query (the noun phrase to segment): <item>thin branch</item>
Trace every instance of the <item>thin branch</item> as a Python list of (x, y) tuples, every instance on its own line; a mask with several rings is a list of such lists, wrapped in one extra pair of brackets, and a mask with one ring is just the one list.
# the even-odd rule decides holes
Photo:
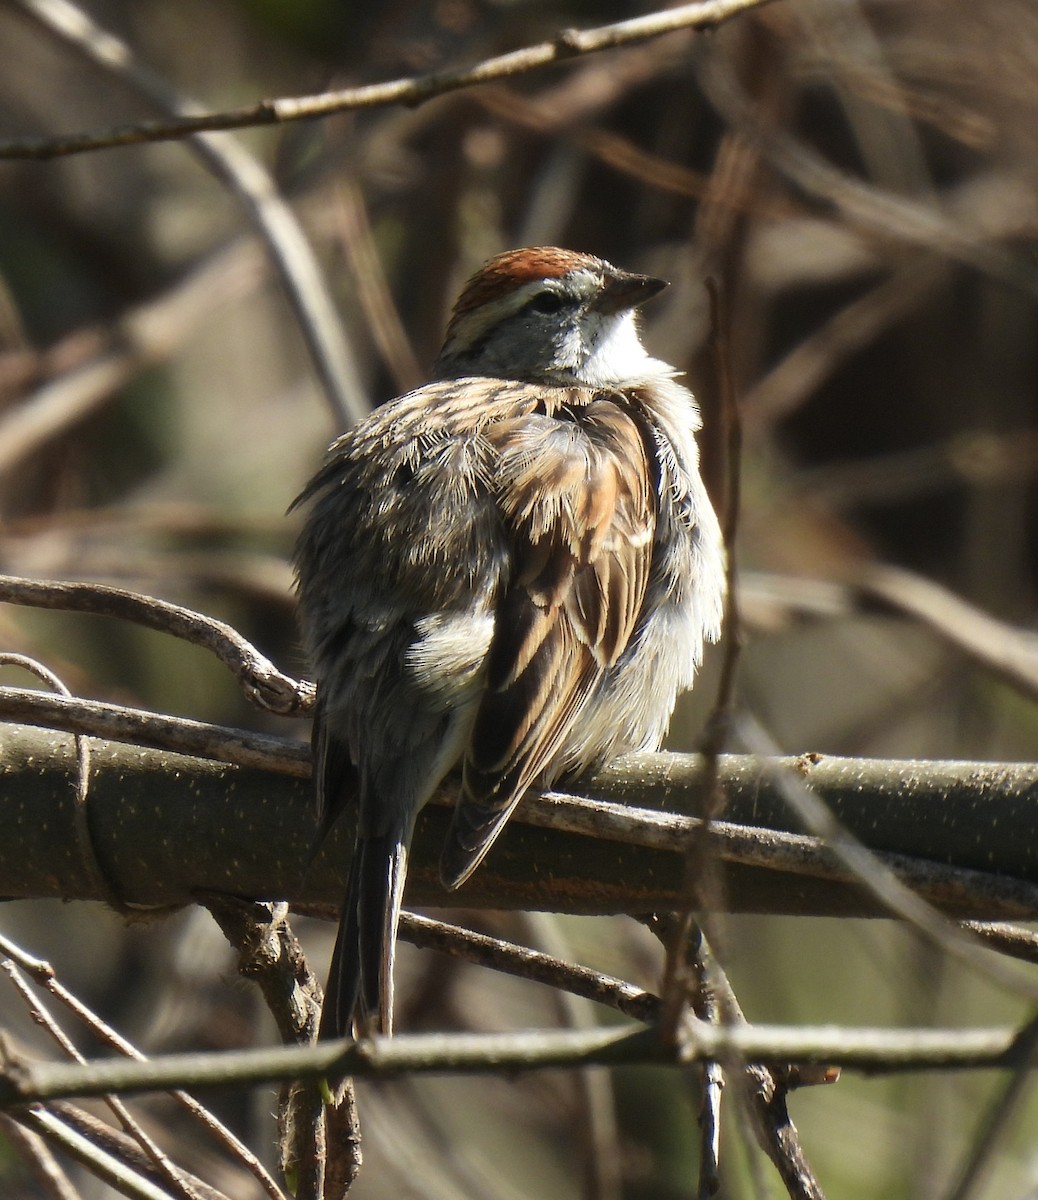
[[(720, 1144), (723, 1094), (725, 1086), (725, 1071), (730, 1065), (713, 1060), (702, 1063), (699, 1114), (699, 1167), (697, 1193), (699, 1200), (709, 1200), (720, 1188)], [(705, 939), (698, 937), (698, 950), (691, 965), (691, 1010), (699, 1021), (718, 1025), (730, 1017), (719, 1004), (711, 979), (712, 971), (709, 963), (710, 951)]]
[[(208, 893), (200, 897), (238, 954), (238, 973), (257, 984), (285, 1044), (307, 1045), (316, 1040), (322, 993), (288, 921), (288, 904), (250, 901), (224, 894)], [(352, 1157), (354, 1178), (360, 1166), (360, 1137), (351, 1080), (343, 1085), (348, 1094), (339, 1095), (335, 1107), (354, 1117), (353, 1127), (344, 1129), (333, 1145), (325, 1136), (325, 1107), (320, 1089), (312, 1083), (291, 1082), (282, 1087), (278, 1105), (279, 1155), (285, 1177), (292, 1180), (292, 1192), (300, 1200), (319, 1200), (323, 1193), (326, 1164), (346, 1147)]]
[(939, 206), (895, 194), (865, 182), (836, 167), (800, 139), (762, 120), (755, 104), (742, 87), (733, 70), (717, 54), (702, 55), (698, 79), (712, 105), (731, 127), (758, 146), (761, 153), (779, 173), (811, 196), (832, 206), (848, 224), (886, 242), (893, 237), (973, 268), (1032, 296), (1038, 294), (1038, 270), (1030, 263), (995, 244), (971, 227), (968, 212), (963, 219), (953, 214), (948, 203)]
[(997, 1148), (1007, 1126), (1018, 1114), (1034, 1082), (1033, 1070), (1038, 1063), (1038, 1020), (1033, 1020), (1020, 1041), (1021, 1049), (1028, 1048), (1029, 1053), (1013, 1072), (1003, 1088), (994, 1098), (982, 1122), (978, 1137), (968, 1153), (968, 1157), (947, 1200), (966, 1200), (979, 1195), (990, 1173)]
[(824, 1194), (808, 1163), (801, 1147), (798, 1132), (789, 1115), (787, 1104), (789, 1087), (785, 1080), (789, 1073), (765, 1068), (759, 1065), (751, 1065), (744, 1070), (743, 1082), (750, 1095), (753, 1127), (764, 1150), (777, 1170), (793, 1200), (824, 1200)]
[[(35, 957), (0, 935), (0, 953), (13, 962), (31, 977), (37, 986), (45, 990), (61, 1004), (97, 1038), (98, 1042), (135, 1061), (146, 1061), (144, 1055), (132, 1044), (114, 1030), (59, 981), (52, 966), (44, 960)], [(235, 1156), (254, 1177), (271, 1200), (286, 1200), (285, 1194), (253, 1153), (228, 1129), (195, 1099), (184, 1091), (171, 1091), (169, 1096), (205, 1128), (219, 1144)]]
[(78, 1162), (97, 1178), (107, 1183), (115, 1191), (133, 1200), (169, 1200), (168, 1192), (142, 1177), (118, 1158), (100, 1149), (92, 1139), (69, 1127), (52, 1112), (42, 1107), (33, 1106), (15, 1114), (22, 1125)]
[(196, 114), (175, 119), (145, 121), (100, 131), (79, 133), (57, 138), (0, 140), (0, 159), (43, 159), (107, 148), (183, 138), (194, 133), (284, 123), (338, 113), (400, 104), (414, 106), (449, 92), (523, 74), (579, 56), (629, 45), (682, 29), (709, 30), (752, 9), (761, 8), (773, 0), (704, 0), (585, 31), (563, 30), (554, 39), (485, 60), (470, 68), (452, 69), (355, 88), (300, 97), (265, 100), (250, 106), (221, 112)]
[(241, 975), (257, 984), (285, 1044), (307, 1044), (316, 1038), (321, 999), (319, 983), (310, 970), (299, 944), (288, 923), (288, 905), (246, 900), (236, 896), (216, 893), (200, 893), (198, 899), (207, 908), (238, 955), (237, 970)]
[(660, 1000), (657, 996), (623, 980), (565, 961), (552, 955), (410, 912), (403, 912), (398, 937), (420, 948), (430, 948), (477, 965), (543, 984), (607, 1006), (629, 1017), (646, 1023), (657, 1018)]
[(757, 436), (788, 418), (856, 353), (877, 340), (886, 329), (905, 318), (948, 278), (948, 260), (933, 254), (922, 253), (895, 267), (888, 277), (834, 313), (818, 328), (805, 337), (748, 389), (744, 399), (744, 417), (747, 428)]
[(300, 778), (308, 778), (311, 771), (310, 749), (306, 743), (102, 702), (48, 695), (28, 689), (0, 687), (0, 720), (19, 722), (179, 753), (245, 767), (262, 767)]
[[(107, 1125), (92, 1113), (67, 1101), (53, 1101), (48, 1107), (50, 1112), (67, 1127), (87, 1138), (100, 1150), (126, 1165), (128, 1169), (138, 1172), (141, 1177), (161, 1183), (161, 1178), (153, 1166), (129, 1136)], [(208, 1183), (203, 1179), (183, 1169), (181, 1173), (200, 1200), (234, 1200), (226, 1192)]]
[(592, 1066), (667, 1065), (684, 1068), (691, 1063), (735, 1057), (744, 1062), (829, 1064), (838, 1060), (845, 1069), (858, 1069), (871, 1074), (929, 1070), (1002, 1069), (1028, 1060), (1029, 1044), (1021, 1049), (1020, 1032), (1013, 1028), (896, 1029), (775, 1026), (771, 1025), (719, 1026), (691, 1021), (683, 1045), (669, 1046), (650, 1028), (528, 1031), (484, 1034), (417, 1034), (370, 1038), (363, 1041), (162, 1056), (145, 1062), (104, 1059), (81, 1065), (8, 1060), (0, 1074), (0, 1109), (64, 1098), (185, 1088), (237, 1087), (290, 1079), (334, 1079), (344, 1076), (390, 1078), (406, 1073), (479, 1074)]
[[(29, 397), (4, 412), (0, 421), (0, 476), (8, 473), (41, 446), (100, 407), (147, 365), (164, 361), (205, 317), (222, 303), (242, 297), (261, 275), (263, 259), (258, 247), (240, 239), (214, 255), (159, 296), (126, 311), (102, 334), (89, 330), (78, 330), (45, 356), (45, 362), (67, 364), (69, 357), (76, 363), (45, 380)], [(79, 349), (86, 343), (92, 352), (84, 362)]]
[(1006, 955), (1038, 966), (1038, 931), (1002, 922), (962, 921), (962, 926), (973, 935), (991, 947)]
[[(621, 1134), (619, 1130), (613, 1079), (608, 1073), (586, 1069), (575, 1073), (573, 1084), (578, 1096), (571, 1115), (574, 1140), (579, 1142), (583, 1171), (582, 1200), (622, 1200)], [(571, 957), (572, 950), (557, 914), (536, 911), (521, 915), (522, 926), (529, 940), (544, 947), (545, 952), (562, 962)], [(591, 1002), (567, 989), (555, 991), (553, 998), (562, 1028), (577, 1030), (593, 1030), (599, 1023)]]
[(842, 513), (850, 509), (896, 505), (951, 489), (1003, 488), (1009, 483), (1030, 481), (1038, 474), (1038, 429), (1027, 423), (999, 432), (978, 427), (911, 448), (893, 450), (851, 460), (840, 460), (799, 470), (793, 484), (795, 498), (823, 504), (827, 508)]
[[(474, 97), (484, 110), (507, 122), (554, 139), (562, 139), (603, 164), (649, 188), (699, 200), (711, 190), (708, 175), (647, 149), (625, 135), (589, 123), (668, 66), (655, 45), (640, 54), (628, 51), (623, 64), (588, 62), (584, 75), (594, 72), (586, 85), (580, 74), (572, 73), (563, 83), (532, 96), (504, 86), (486, 86)], [(733, 211), (754, 214), (777, 221), (789, 219), (794, 205), (788, 200), (763, 197), (754, 189), (740, 189), (737, 194), (712, 195), (713, 202)]]
[[(776, 1068), (739, 1060), (739, 1074), (731, 1073), (739, 1088), (739, 1115), (748, 1121), (759, 1144), (780, 1175), (792, 1200), (824, 1200), (824, 1196), (801, 1146), (798, 1132), (788, 1113), (786, 1097), (793, 1086), (832, 1084), (839, 1078), (839, 1070), (824, 1064), (814, 1067), (786, 1064)], [(747, 1020), (729, 979), (715, 955), (708, 958), (710, 986), (715, 993), (725, 1024), (746, 1027)]]
[(353, 179), (345, 178), (334, 189), (336, 225), (357, 298), (382, 363), (400, 394), (419, 386), (426, 378), (392, 296), (372, 229), (363, 192)]
[[(711, 913), (724, 910), (723, 882), (717, 856), (711, 852), (710, 832), (725, 810), (726, 796), (719, 779), (719, 757), (727, 739), (733, 711), (736, 675), (741, 649), (741, 616), (737, 585), (737, 539), (740, 514), (742, 427), (731, 366), (730, 320), (726, 298), (716, 280), (706, 279), (711, 314), (710, 339), (720, 396), (724, 447), (724, 499), (721, 521), (725, 558), (725, 596), (721, 637), (722, 661), (716, 695), (701, 745), (706, 776), (700, 815), (704, 820), (701, 829), (688, 837), (685, 853), (685, 891), (704, 913), (702, 920), (712, 922)], [(667, 944), (661, 992), (665, 1006), (664, 1027), (675, 1032), (688, 1001), (694, 966), (686, 951), (693, 933), (694, 912), (691, 902), (676, 921)]]
[[(675, 850), (704, 826), (701, 818), (648, 810), (602, 800), (550, 792), (523, 808), (517, 818), (524, 823), (662, 850)], [(709, 825), (712, 851), (731, 864), (789, 871), (805, 878), (853, 881), (861, 877), (833, 853), (828, 839), (833, 833), (805, 835), (775, 830), (765, 830), (714, 819)], [(871, 851), (869, 856), (897, 875), (905, 888), (935, 896), (943, 891), (949, 900), (958, 887), (971, 888), (968, 874), (938, 863), (894, 853)], [(1019, 882), (977, 872), (973, 881), (980, 893), (1022, 903), (1018, 916), (1023, 919), (1038, 895), (1038, 890), (1026, 885), (1029, 901), (1019, 889)], [(793, 773), (798, 768), (772, 759), (758, 759), (761, 770), (781, 792), (783, 772)], [(730, 788), (728, 771), (722, 770), (721, 785)]]
[(885, 565), (875, 564), (867, 567), (855, 584), (862, 594), (909, 615), (1034, 701), (1038, 702), (1038, 640), (1032, 630), (1015, 627), (992, 616), (938, 584), (914, 572)]
[[(991, 982), (1034, 999), (1038, 999), (1038, 983), (996, 954), (989, 952), (988, 947), (968, 930), (949, 921), (843, 825), (823, 800), (800, 775), (780, 769), (776, 770), (775, 781), (785, 801), (805, 827), (818, 836), (865, 890), (871, 893), (890, 913), (904, 920), (941, 950), (981, 973)], [(774, 746), (763, 727), (744, 714), (739, 725), (741, 739), (756, 752), (774, 753)]]
[[(181, 1200), (203, 1200), (191, 1182), (168, 1157), (132, 1115), (127, 1107), (118, 1097), (107, 1095), (103, 1099), (138, 1151), (142, 1152), (142, 1160)], [(11, 959), (0, 962), (0, 967), (8, 976), (29, 1010), (34, 1022), (45, 1030), (70, 1060), (84, 1066), (86, 1061), (46, 1008), (34, 995), (20, 968)]]
[(286, 676), (232, 627), (223, 622), (186, 608), (145, 595), (106, 585), (75, 582), (48, 582), (9, 576), (0, 576), (0, 601), (40, 608), (81, 612), (127, 620), (182, 639), (209, 651), (231, 670), (246, 696), (255, 703), (281, 716), (303, 715), (312, 707), (313, 685)]
[[(280, 196), (272, 178), (262, 164), (236, 140), (195, 133), (189, 141), (196, 155), (238, 200), (267, 249), (279, 275), (339, 427), (346, 427), (365, 413), (368, 407), (353, 357), (320, 268), (292, 210)], [(136, 61), (131, 47), (94, 22), (86, 13), (66, 0), (17, 0), (21, 7), (59, 39), (97, 67), (115, 77), (169, 117), (189, 117), (200, 112), (200, 106), (175, 90), (165, 79)]]
[(330, 1150), (325, 1167), (325, 1196), (339, 1200), (346, 1197), (357, 1177), (363, 1162), (360, 1139), (360, 1126), (358, 1106), (352, 1079), (347, 1086), (341, 1084), (335, 1095), (335, 1104), (324, 1106), (325, 1136)]
[(38, 1190), (39, 1200), (81, 1200), (81, 1194), (72, 1185), (43, 1138), (37, 1133), (25, 1128), (6, 1113), (0, 1113), (0, 1133), (14, 1152), (20, 1156), (33, 1183)]
[(875, 611), (877, 606), (911, 617), (930, 632), (1030, 700), (1038, 702), (1038, 642), (1032, 630), (1003, 621), (932, 580), (910, 570), (877, 564), (862, 564), (849, 582), (778, 575), (764, 572), (747, 572), (741, 579), (744, 603), (749, 607), (767, 607), (770, 618), (784, 614), (830, 619), (856, 612)]

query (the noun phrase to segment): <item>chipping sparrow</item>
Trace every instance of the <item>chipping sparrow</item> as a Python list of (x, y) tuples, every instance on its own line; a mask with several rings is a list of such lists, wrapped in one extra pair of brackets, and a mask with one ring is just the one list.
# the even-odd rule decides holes
[(392, 1030), (394, 945), (415, 816), (450, 770), (461, 767), (461, 790), (440, 864), (443, 883), (456, 888), (476, 869), (527, 789), (578, 774), (624, 752), (660, 746), (678, 693), (691, 686), (705, 641), (718, 637), (724, 593), (723, 549), (718, 523), (699, 474), (694, 432), (701, 424), (695, 401), (668, 365), (649, 356), (639, 339), (634, 310), (666, 286), (663, 281), (619, 270), (596, 257), (554, 248), (525, 248), (492, 258), (462, 289), (430, 384), (385, 404), (333, 443), (326, 463), (296, 502), (311, 505), (296, 555), (300, 611), (317, 683), (314, 747), (319, 815), (325, 832), (348, 803), (358, 802), (358, 836), (327, 989), (321, 1036)]

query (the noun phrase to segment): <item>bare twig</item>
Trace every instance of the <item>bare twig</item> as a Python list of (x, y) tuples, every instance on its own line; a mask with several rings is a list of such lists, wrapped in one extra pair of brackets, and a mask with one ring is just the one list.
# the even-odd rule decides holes
[[(719, 784), (719, 757), (727, 737), (733, 706), (735, 677), (741, 645), (740, 615), (736, 585), (736, 543), (739, 515), (741, 451), (741, 426), (731, 369), (730, 329), (725, 298), (716, 280), (708, 277), (706, 285), (710, 301), (712, 346), (719, 386), (725, 447), (725, 491), (721, 517), (725, 551), (725, 605), (721, 641), (723, 656), (716, 698), (701, 742), (705, 771), (701, 826), (687, 838), (684, 857), (685, 892), (690, 896), (689, 906), (675, 917), (667, 941), (662, 989), (664, 1032), (676, 1038), (688, 1004), (702, 1020), (724, 1019), (715, 1008), (699, 955), (690, 953), (696, 919), (690, 898), (695, 898), (712, 926), (725, 908), (723, 897), (724, 883), (711, 839), (714, 823), (724, 812), (726, 798)], [(715, 1194), (719, 1186), (719, 1139), (723, 1073), (720, 1063), (708, 1062), (703, 1066), (701, 1106), (698, 1195), (702, 1200)]]
[[(803, 824), (818, 836), (867, 891), (874, 896), (894, 915), (899, 916), (934, 944), (959, 961), (980, 972), (992, 983), (1038, 1000), (1038, 984), (992, 952), (966, 929), (951, 922), (909, 886), (846, 828), (800, 775), (779, 769), (773, 777), (785, 800)], [(774, 746), (763, 727), (745, 714), (739, 721), (740, 737), (757, 753), (774, 754)]]
[[(258, 248), (239, 241), (219, 252), (163, 294), (122, 314), (104, 335), (95, 338), (81, 330), (67, 338), (78, 346), (88, 342), (93, 352), (85, 362), (75, 354), (76, 364), (44, 382), (33, 394), (0, 417), (0, 476), (7, 473), (41, 446), (101, 406), (144, 367), (167, 358), (204, 316), (224, 301), (241, 296), (252, 286), (262, 270), (262, 257)], [(62, 363), (70, 356), (64, 343), (46, 358)]]
[[(198, 132), (189, 139), (196, 154), (238, 199), (269, 252), (279, 274), (339, 426), (343, 428), (364, 414), (368, 407), (352, 355), (320, 269), (311, 248), (289, 206), (282, 200), (266, 168), (238, 142)], [(131, 47), (94, 22), (87, 14), (67, 0), (17, 0), (23, 9), (88, 61), (117, 78), (170, 117), (192, 117), (200, 112), (200, 106), (177, 92), (165, 79), (136, 61)]]
[(32, 1180), (37, 1189), (40, 1200), (81, 1200), (81, 1195), (72, 1185), (44, 1140), (39, 1134), (25, 1128), (6, 1113), (0, 1113), (0, 1130), (13, 1151), (21, 1157)]
[[(27, 953), (6, 938), (0, 936), (0, 953), (13, 962), (59, 1002), (97, 1038), (100, 1043), (135, 1061), (146, 1061), (145, 1056), (131, 1043), (121, 1036), (60, 982), (50, 964)], [(171, 1091), (169, 1096), (194, 1118), (254, 1176), (270, 1200), (286, 1200), (286, 1196), (253, 1153), (228, 1129), (195, 1099), (184, 1091)]]
[[(715, 279), (706, 279), (711, 315), (711, 341), (722, 402), (721, 409), (725, 439), (725, 482), (722, 527), (725, 551), (725, 604), (721, 640), (723, 655), (716, 697), (701, 743), (705, 769), (701, 830), (688, 838), (685, 854), (685, 890), (705, 911), (720, 911), (724, 907), (721, 895), (723, 882), (711, 852), (710, 832), (713, 822), (723, 814), (726, 798), (718, 782), (718, 759), (727, 737), (733, 706), (735, 679), (741, 645), (740, 613), (737, 594), (736, 547), (740, 505), (741, 423), (731, 370), (730, 330), (725, 300)], [(688, 1003), (691, 966), (687, 950), (693, 931), (694, 914), (691, 905), (674, 925), (667, 945), (661, 994), (664, 1002), (664, 1028), (676, 1033), (684, 1006)]]
[[(143, 1153), (148, 1163), (172, 1190), (174, 1195), (186, 1200), (202, 1200), (195, 1188), (136, 1120), (122, 1101), (115, 1096), (106, 1095), (104, 1101), (136, 1145)], [(86, 1061), (47, 1010), (34, 995), (19, 967), (8, 958), (0, 964), (0, 969), (4, 970), (27, 1006), (35, 1023), (46, 1031), (71, 1061), (84, 1065)]]
[(1020, 1039), (1021, 1049), (1029, 1048), (1030, 1054), (1015, 1069), (1003, 1088), (994, 1098), (982, 1124), (975, 1143), (971, 1148), (948, 1200), (968, 1200), (981, 1194), (981, 1190), (993, 1164), (993, 1157), (1006, 1127), (1019, 1112), (1028, 1092), (1034, 1085), (1034, 1068), (1038, 1059), (1038, 1019), (1032, 1021)]
[(752, 100), (743, 90), (734, 72), (713, 53), (702, 57), (699, 79), (711, 102), (730, 125), (755, 144), (778, 171), (810, 195), (833, 206), (849, 224), (885, 241), (895, 238), (975, 268), (1030, 295), (1038, 294), (1038, 269), (990, 241), (970, 228), (969, 221), (952, 215), (947, 204), (939, 207), (875, 187), (833, 166), (800, 139), (761, 120)]
[(1000, 432), (979, 427), (947, 436), (927, 444), (849, 460), (838, 461), (798, 471), (794, 485), (795, 495), (839, 511), (896, 504), (953, 488), (1002, 488), (1009, 482), (1032, 480), (1038, 473), (1038, 429), (1026, 424)]
[[(722, 1105), (725, 1083), (725, 1068), (720, 1061), (710, 1060), (702, 1064), (699, 1113), (699, 1168), (697, 1194), (699, 1200), (708, 1200), (720, 1189), (720, 1146)], [(692, 983), (691, 1010), (699, 1021), (714, 1024), (726, 1020), (728, 1016), (719, 1004), (710, 978), (711, 972), (707, 962), (709, 950), (705, 940), (701, 937), (691, 965)]]
[(354, 1086), (351, 1079), (337, 1090), (334, 1105), (326, 1105), (324, 1109), (325, 1133), (329, 1149), (325, 1170), (325, 1196), (339, 1200), (347, 1195), (358, 1175), (363, 1159), (361, 1148), (359, 1115)]
[[(834, 1082), (839, 1073), (826, 1066), (816, 1067), (777, 1065), (773, 1067), (748, 1061), (740, 1054), (730, 1054), (726, 1059), (704, 1060), (700, 1114), (701, 1159), (698, 1194), (701, 1200), (714, 1194), (719, 1186), (719, 1111), (723, 1084), (722, 1065), (736, 1085), (737, 1116), (749, 1124), (752, 1133), (786, 1184), (791, 1200), (824, 1200), (801, 1148), (798, 1134), (786, 1111), (785, 1096), (795, 1077), (805, 1085)], [(723, 1028), (749, 1028), (746, 1018), (724, 970), (702, 938), (698, 946), (688, 948), (697, 987), (693, 1002), (697, 1022), (710, 1021)], [(643, 922), (666, 947), (672, 943), (672, 926), (680, 921), (680, 914), (661, 914), (643, 918)], [(757, 1194), (765, 1194), (758, 1179)], [(757, 1169), (755, 1159), (750, 1162), (751, 1169)]]
[(186, 608), (152, 597), (105, 585), (76, 582), (50, 582), (0, 575), (0, 601), (40, 608), (74, 611), (119, 618), (186, 640), (211, 652), (233, 673), (248, 699), (282, 716), (302, 715), (309, 711), (313, 694), (312, 685), (286, 676), (230, 626), (223, 622)]
[(634, 1019), (647, 1023), (656, 1019), (660, 998), (627, 982), (560, 959), (555, 956), (413, 913), (403, 912), (399, 936), (419, 948), (431, 948), (478, 965), (560, 989), (607, 1006)]
[(288, 905), (246, 900), (232, 895), (204, 892), (197, 897), (209, 910), (238, 955), (237, 969), (241, 975), (257, 984), (274, 1019), (283, 1042), (287, 1044), (307, 1044), (315, 1039), (320, 1008), (320, 985), (309, 969), (301, 948), (288, 923)]
[[(568, 796), (555, 792), (542, 794), (538, 802), (525, 804), (517, 819), (532, 825), (580, 833), (652, 848), (673, 850), (702, 827), (699, 818), (611, 804), (606, 800)], [(846, 867), (831, 851), (826, 837), (769, 830), (760, 837), (760, 831), (718, 819), (709, 824), (713, 852), (726, 862), (785, 870), (799, 875), (843, 880)], [(875, 857), (897, 873), (906, 888), (935, 895), (945, 888), (950, 892), (958, 886), (968, 885), (964, 874), (945, 875), (946, 867), (903, 855), (880, 852)], [(976, 883), (983, 892), (990, 883), (993, 897), (1011, 882), (993, 876), (982, 882), (978, 871)], [(779, 789), (782, 767), (773, 760), (761, 761), (761, 767)], [(1014, 882), (1004, 894), (1007, 901), (1013, 893), (1023, 904), (1018, 913), (1022, 920), (1030, 907)], [(721, 781), (730, 786), (730, 777), (724, 771)], [(1037, 899), (1038, 893), (1028, 886), (1027, 891)]]
[[(738, 1075), (733, 1070), (733, 1077), (739, 1086), (740, 1112), (745, 1115), (759, 1144), (782, 1178), (791, 1200), (824, 1200), (824, 1196), (802, 1149), (798, 1132), (788, 1114), (786, 1096), (793, 1086), (834, 1083), (839, 1077), (839, 1070), (824, 1064), (812, 1067), (788, 1064), (770, 1067), (758, 1063), (748, 1064), (740, 1058)], [(709, 981), (726, 1024), (745, 1027), (747, 1020), (729, 979), (715, 956), (704, 959), (709, 965)]]
[[(622, 1190), (621, 1143), (612, 1078), (609, 1074), (590, 1070), (576, 1072), (575, 1084), (579, 1099), (574, 1119), (582, 1150), (584, 1182), (582, 1190), (583, 1200), (621, 1200)], [(533, 912), (521, 917), (530, 941), (537, 942), (559, 962), (564, 962), (570, 955), (570, 949), (556, 914)], [(566, 1029), (591, 1030), (599, 1025), (590, 1001), (567, 989), (555, 992), (556, 1006)]]
[(1015, 1028), (896, 1029), (775, 1026), (771, 1025), (715, 1026), (693, 1020), (681, 1047), (666, 1046), (652, 1029), (555, 1030), (481, 1034), (404, 1034), (352, 1042), (162, 1056), (145, 1062), (105, 1059), (79, 1066), (75, 1064), (9, 1062), (0, 1074), (0, 1109), (64, 1098), (185, 1088), (239, 1087), (287, 1079), (339, 1078), (344, 1075), (386, 1078), (406, 1073), (477, 1074), (590, 1066), (655, 1065), (686, 1066), (694, 1062), (737, 1058), (743, 1062), (830, 1064), (876, 1073), (902, 1073), (924, 1069), (952, 1071), (1014, 1067), (1028, 1060), (1030, 1048)]
[(367, 208), (362, 191), (352, 179), (343, 179), (336, 188), (338, 227), (344, 252), (359, 301), (384, 367), (391, 376), (398, 391), (406, 392), (420, 385), (425, 378), (390, 291), (369, 221)]
[(1032, 631), (1015, 627), (997, 619), (938, 584), (916, 573), (886, 565), (874, 564), (865, 568), (855, 585), (863, 594), (908, 614), (965, 653), (976, 662), (994, 672), (1032, 700), (1038, 701), (1038, 636)]
[[(129, 1138), (85, 1113), (63, 1104), (46, 1109), (33, 1106), (18, 1113), (18, 1119), (35, 1132), (57, 1146), (66, 1154), (78, 1161), (98, 1178), (131, 1200), (169, 1200), (169, 1189), (148, 1175), (146, 1159)], [(224, 1194), (198, 1180), (192, 1179), (199, 1200), (228, 1200)]]
[(744, 417), (747, 428), (759, 436), (761, 429), (778, 424), (811, 398), (825, 380), (838, 371), (854, 353), (873, 342), (888, 328), (909, 314), (948, 277), (947, 260), (931, 254), (921, 254), (896, 267), (888, 277), (832, 315), (821, 327), (807, 336), (748, 390), (744, 398)]
[[(615, 171), (628, 176), (651, 189), (697, 199), (711, 192), (710, 176), (644, 147), (632, 138), (609, 129), (592, 126), (587, 123), (664, 67), (657, 47), (651, 47), (640, 56), (629, 51), (623, 64), (586, 63), (584, 73), (595, 72), (587, 87), (582, 85), (581, 75), (574, 73), (565, 83), (532, 96), (501, 86), (486, 86), (475, 96), (479, 104), (486, 110), (511, 123), (552, 138), (562, 138)], [(734, 195), (730, 189), (714, 198), (715, 203), (738, 212), (751, 212), (760, 217), (777, 220), (790, 217), (793, 207), (791, 202), (764, 197), (752, 189), (739, 189)]]
[(694, 3), (583, 31), (569, 29), (560, 32), (554, 39), (486, 60), (470, 68), (448, 70), (356, 88), (301, 97), (265, 100), (250, 106), (217, 113), (204, 113), (167, 120), (144, 121), (102, 131), (81, 133), (58, 138), (9, 140), (0, 142), (0, 159), (44, 159), (99, 149), (183, 138), (194, 133), (282, 123), (344, 112), (399, 104), (416, 105), (443, 94), (494, 80), (516, 76), (579, 56), (629, 45), (682, 29), (708, 30), (747, 11), (764, 6), (773, 0), (700, 0)]
[(792, 1200), (824, 1200), (824, 1194), (808, 1163), (801, 1147), (798, 1132), (789, 1115), (787, 1103), (789, 1088), (785, 1080), (787, 1073), (755, 1064), (746, 1067), (743, 1079), (750, 1096), (753, 1126), (762, 1147), (779, 1173)]
[(47, 695), (27, 689), (0, 686), (0, 720), (14, 721), (166, 750), (241, 766), (258, 766), (301, 778), (310, 777), (311, 766), (309, 746), (302, 742), (95, 701)]
[[(238, 972), (258, 985), (285, 1044), (308, 1045), (316, 1040), (322, 992), (288, 923), (288, 905), (243, 900), (234, 896), (207, 892), (200, 897), (238, 954)], [(320, 1089), (311, 1082), (292, 1081), (282, 1087), (278, 1105), (279, 1153), (284, 1175), (291, 1181), (293, 1194), (300, 1200), (319, 1200), (323, 1194), (326, 1162), (341, 1149), (338, 1143), (333, 1147), (325, 1137), (324, 1104)], [(343, 1141), (355, 1151), (353, 1176), (359, 1168), (359, 1127)], [(350, 1095), (341, 1099), (346, 1112), (356, 1113), (351, 1080), (344, 1085)]]
[(1031, 929), (1003, 922), (963, 921), (962, 925), (966, 930), (992, 948), (1008, 956), (1033, 964), (1038, 965), (1038, 933)]
[(1000, 620), (931, 579), (905, 569), (879, 564), (864, 564), (852, 570), (850, 582), (746, 572), (742, 578), (743, 601), (785, 613), (830, 619), (865, 610), (874, 611), (878, 606), (910, 616), (943, 641), (967, 655), (972, 660), (1033, 701), (1038, 699), (1038, 637), (1032, 630)]

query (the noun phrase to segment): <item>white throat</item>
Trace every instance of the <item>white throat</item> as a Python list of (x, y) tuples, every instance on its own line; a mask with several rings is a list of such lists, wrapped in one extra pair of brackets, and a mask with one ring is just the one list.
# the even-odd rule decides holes
[(615, 385), (633, 385), (655, 378), (673, 376), (676, 372), (672, 366), (650, 356), (641, 342), (633, 311), (619, 314), (592, 314), (593, 323), (589, 322), (583, 331), (586, 357), (575, 373), (579, 382), (595, 387)]

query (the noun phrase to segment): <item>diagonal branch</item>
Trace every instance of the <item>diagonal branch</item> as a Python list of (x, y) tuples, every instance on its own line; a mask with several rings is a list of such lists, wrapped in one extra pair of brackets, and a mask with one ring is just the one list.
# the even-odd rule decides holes
[[(191, 148), (216, 178), (222, 181), (243, 207), (257, 233), (262, 238), (278, 273), (339, 426), (347, 426), (368, 411), (363, 389), (352, 354), (315, 255), (289, 205), (282, 199), (267, 169), (239, 141), (196, 134), (191, 136)], [(17, 0), (25, 11), (96, 67), (120, 79), (138, 95), (170, 117), (190, 117), (200, 109), (153, 71), (136, 62), (131, 47), (92, 21), (88, 15), (67, 0)]]
[(248, 698), (265, 709), (283, 716), (305, 715), (312, 702), (312, 686), (285, 675), (234, 629), (222, 621), (159, 599), (107, 585), (76, 582), (50, 582), (0, 575), (0, 602), (64, 611), (74, 611), (122, 619), (177, 637), (208, 650), (232, 671)]
[(452, 69), (360, 87), (307, 96), (266, 100), (238, 109), (133, 123), (101, 131), (85, 132), (57, 138), (0, 140), (0, 159), (46, 159), (88, 151), (143, 143), (180, 139), (199, 132), (284, 123), (355, 110), (398, 105), (415, 106), (440, 95), (492, 81), (523, 74), (579, 56), (637, 43), (682, 29), (709, 30), (749, 10), (762, 7), (773, 0), (700, 0), (694, 3), (587, 30), (562, 30), (554, 39), (485, 60), (470, 68)]

